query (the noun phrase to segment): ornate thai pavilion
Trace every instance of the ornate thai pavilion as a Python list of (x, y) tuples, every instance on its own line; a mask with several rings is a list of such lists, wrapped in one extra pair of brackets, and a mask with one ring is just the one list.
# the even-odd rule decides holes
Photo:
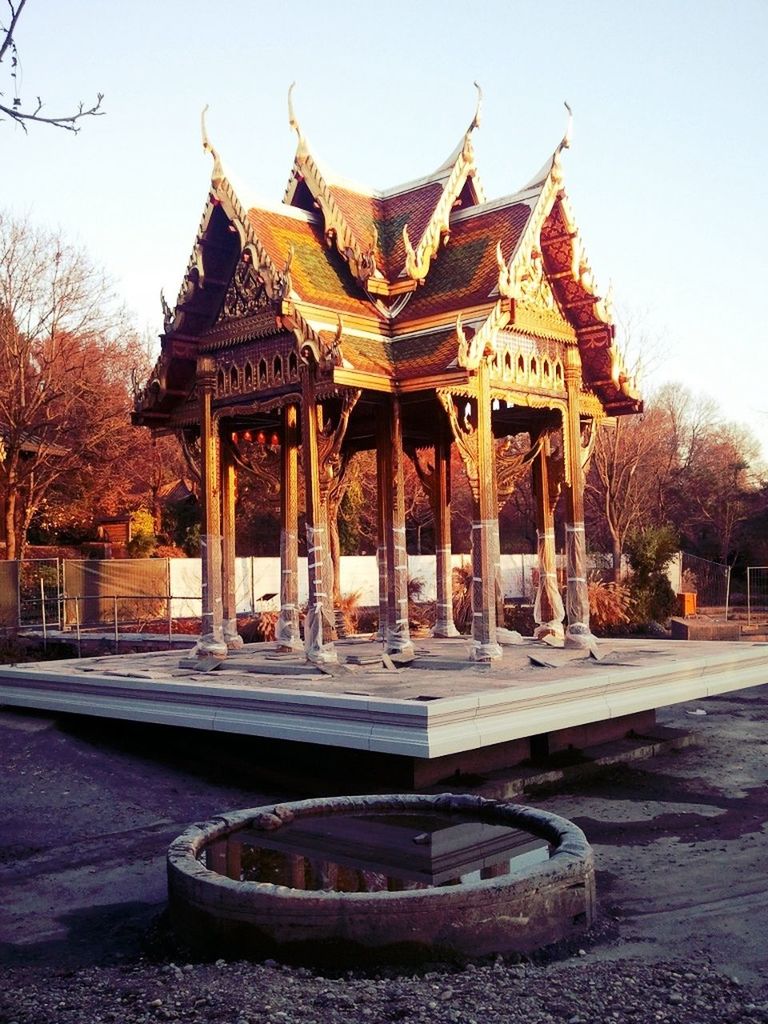
[[(290, 122), (299, 140), (282, 205), (250, 208), (241, 201), (203, 127), (204, 146), (214, 158), (210, 191), (175, 309), (166, 308), (161, 354), (149, 381), (136, 399), (134, 423), (200, 438), (204, 502), (203, 630), (197, 653), (222, 657), (241, 642), (237, 634), (234, 587), (234, 506), (239, 437), (267, 437), (279, 453), (281, 512), (281, 606), (276, 638), (287, 648), (300, 646), (298, 594), (299, 470), (304, 477), (309, 586), (303, 644), (310, 662), (335, 661), (329, 526), (349, 459), (362, 449), (376, 452), (379, 532), (380, 632), (386, 653), (407, 658), (413, 649), (408, 626), (403, 459), (413, 458), (433, 508), (436, 538), (437, 636), (453, 636), (450, 534), (450, 452), (454, 443), (460, 452), (474, 499), (472, 659), (486, 661), (499, 657), (504, 639), (498, 513), (513, 480), (530, 468), (536, 501), (540, 570), (535, 612), (539, 640), (590, 646), (583, 502), (584, 473), (600, 418), (638, 412), (641, 406), (616, 349), (609, 305), (598, 294), (564, 185), (561, 158), (569, 133), (531, 181), (515, 194), (489, 201), (480, 182), (471, 140), (479, 121), (479, 109), (452, 156), (431, 175), (385, 191), (365, 189), (334, 176), (316, 160), (290, 107)], [(562, 489), (564, 496), (567, 584), (564, 608), (555, 573), (554, 509)], [(524, 454), (507, 439), (523, 434), (530, 439)]]

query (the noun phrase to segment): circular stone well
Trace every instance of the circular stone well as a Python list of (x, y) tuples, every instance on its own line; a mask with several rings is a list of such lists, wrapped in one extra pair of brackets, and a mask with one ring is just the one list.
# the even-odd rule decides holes
[[(586, 931), (594, 918), (595, 886), (592, 852), (582, 831), (567, 819), (529, 807), (464, 795), (393, 795), (344, 797), (279, 804), (231, 812), (188, 828), (169, 848), (167, 862), (171, 923), (180, 940), (201, 954), (255, 958), (271, 956), (312, 963), (476, 957), (494, 953), (527, 953)], [(292, 872), (288, 885), (244, 878), (243, 843), (264, 845), (273, 851), (304, 829), (314, 847), (281, 854), (281, 882)], [(394, 881), (378, 861), (386, 861), (389, 846), (410, 863), (425, 859), (436, 872), (433, 883)], [(530, 851), (493, 865), (479, 854), (510, 828), (528, 833)], [(470, 835), (467, 869), (449, 878), (456, 839)], [(328, 864), (336, 857), (334, 827), (342, 847), (362, 858), (355, 870)], [(339, 891), (338, 879), (356, 870), (370, 891)], [(419, 830), (434, 817), (449, 828), (444, 833)], [(406, 838), (392, 844), (387, 828), (392, 820)], [(384, 836), (382, 851), (376, 845), (376, 836)], [(312, 887), (304, 887), (311, 874)]]

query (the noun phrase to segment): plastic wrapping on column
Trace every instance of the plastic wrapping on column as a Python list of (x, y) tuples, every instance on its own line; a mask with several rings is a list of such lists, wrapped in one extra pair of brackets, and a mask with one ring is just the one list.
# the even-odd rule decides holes
[(396, 617), (394, 623), (388, 621), (386, 635), (386, 648), (388, 654), (411, 654), (415, 652), (410, 636), (408, 609), (408, 570), (406, 544), (406, 532), (404, 527), (393, 527), (395, 562), (393, 569), (393, 580), (395, 595), (395, 605)]
[(586, 558), (586, 541), (584, 523), (566, 524), (566, 561), (567, 573), (566, 606), (567, 622), (566, 641), (577, 646), (591, 647), (596, 641), (591, 633), (589, 623), (589, 609)]
[(298, 608), (295, 599), (298, 592), (298, 584), (296, 566), (290, 564), (287, 555), (288, 550), (297, 550), (297, 535), (295, 531), (289, 531), (282, 529), (280, 540), (280, 559), (281, 571), (280, 594), (280, 610), (275, 629), (275, 639), (282, 648), (301, 649)]
[(306, 525), (310, 599), (305, 621), (305, 653), (309, 661), (320, 664), (335, 663), (338, 659), (333, 642), (323, 642), (326, 625), (323, 611), (329, 596), (324, 592), (325, 530), (323, 526), (313, 527)]
[[(202, 568), (201, 593), (202, 599), (201, 634), (195, 648), (195, 654), (202, 656), (226, 657), (227, 646), (222, 637), (222, 624), (223, 610), (221, 574), (222, 535), (202, 534), (200, 542)], [(218, 586), (212, 586), (212, 578), (218, 580)]]
[(495, 597), (496, 603), (496, 637), (497, 643), (503, 646), (512, 646), (522, 643), (522, 637), (519, 632), (506, 628), (504, 613), (504, 588), (502, 570), (500, 536), (498, 518), (490, 521), (489, 528), (492, 541)]
[(376, 638), (378, 640), (383, 641), (385, 636), (387, 612), (387, 583), (386, 560), (386, 546), (381, 544), (377, 548), (378, 593), (379, 595), (379, 623)]
[[(437, 547), (435, 553), (437, 566), (442, 559), (446, 568), (445, 594), (437, 593), (435, 624), (431, 631), (433, 637), (443, 638), (456, 637), (460, 634), (454, 623), (452, 597), (452, 575), (451, 558), (452, 550), (450, 546)], [(436, 576), (439, 580), (439, 575), (436, 571)]]
[(244, 642), (238, 631), (236, 618), (225, 618), (222, 623), (223, 640), (228, 650), (238, 650), (244, 646)]
[(561, 640), (564, 634), (563, 620), (565, 612), (557, 580), (556, 566), (554, 561), (555, 545), (554, 530), (537, 531), (537, 549), (539, 573), (539, 581), (535, 598), (533, 615), (536, 625), (535, 636), (540, 639), (551, 637)]
[[(502, 658), (502, 649), (496, 638), (496, 629), (490, 630), (490, 635), (483, 639), (478, 639), (478, 633), (483, 634), (482, 621), (484, 615), (483, 606), (483, 581), (481, 560), (479, 554), (481, 546), (481, 535), (483, 531), (489, 531), (493, 524), (490, 520), (473, 522), (472, 565), (473, 576), (472, 587), (472, 611), (473, 621), (470, 660), (484, 662)], [(495, 594), (494, 592), (493, 609), (495, 620)], [(494, 559), (493, 550), (491, 552), (491, 563)], [(492, 563), (490, 571), (495, 571)]]

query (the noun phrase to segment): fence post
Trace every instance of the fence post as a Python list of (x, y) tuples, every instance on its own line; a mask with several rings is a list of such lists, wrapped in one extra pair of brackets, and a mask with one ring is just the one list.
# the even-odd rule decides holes
[(751, 567), (747, 567), (747, 604), (748, 626), (751, 625), (751, 602), (750, 579)]
[(730, 594), (731, 567), (729, 565), (726, 570), (726, 589), (725, 612), (725, 620), (727, 623), (728, 619), (729, 604)]
[(74, 597), (75, 604), (76, 629), (78, 652), (78, 658), (81, 658), (81, 637), (80, 624), (79, 601), (79, 595)]
[(115, 654), (119, 653), (119, 641), (118, 618), (117, 602), (118, 600), (117, 595), (113, 595), (114, 630), (115, 636)]
[(17, 574), (16, 586), (17, 596), (17, 629), (21, 629), (22, 623), (21, 594), (21, 580), (23, 565), (22, 560), (16, 560)]
[(172, 626), (172, 599), (171, 561), (168, 557), (166, 560), (166, 584), (167, 600), (168, 622), (168, 639), (169, 649), (172, 648), (173, 631)]
[(56, 588), (57, 598), (56, 602), (57, 618), (57, 630), (62, 631), (62, 602), (63, 580), (63, 560), (58, 557), (56, 559)]
[(45, 596), (45, 589), (43, 576), (41, 574), (40, 579), (41, 601), (42, 623), (43, 631), (44, 651), (47, 651), (47, 626), (46, 619)]

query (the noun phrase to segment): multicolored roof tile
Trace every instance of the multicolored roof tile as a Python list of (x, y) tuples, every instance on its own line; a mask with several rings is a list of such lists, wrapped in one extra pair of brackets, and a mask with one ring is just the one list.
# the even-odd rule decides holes
[[(338, 369), (387, 378), (396, 386), (441, 374), (456, 368), (459, 345), (458, 318), (473, 325), (470, 332), (507, 323), (514, 330), (514, 304), (526, 309), (528, 335), (542, 323), (542, 337), (580, 345), (585, 383), (612, 414), (638, 410), (640, 404), (616, 351), (609, 308), (597, 292), (562, 182), (561, 151), (568, 143), (567, 136), (541, 170), (522, 191), (501, 200), (486, 201), (478, 179), (471, 139), (477, 115), (452, 156), (432, 175), (385, 192), (365, 189), (328, 174), (313, 156), (296, 124), (299, 144), (283, 206), (278, 209), (245, 205), (223, 170), (220, 158), (204, 134), (204, 144), (214, 157), (211, 193), (176, 307), (167, 310), (164, 352), (155, 371), (157, 380), (184, 378), (195, 340), (214, 328), (221, 332), (224, 297), (239, 260), (249, 258), (266, 294), (265, 318), (274, 309), (275, 331), (291, 330), (302, 344), (331, 355)], [(542, 316), (533, 315), (538, 303)]]

